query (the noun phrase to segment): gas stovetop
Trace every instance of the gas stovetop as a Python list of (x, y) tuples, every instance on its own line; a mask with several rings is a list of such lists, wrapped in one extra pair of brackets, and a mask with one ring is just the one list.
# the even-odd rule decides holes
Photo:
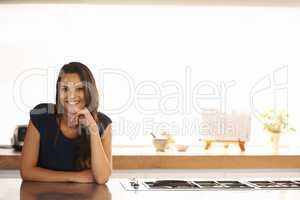
[(248, 181), (228, 180), (214, 181), (192, 180), (145, 180), (129, 179), (131, 180), (121, 181), (121, 185), (125, 188), (124, 189), (129, 191), (136, 190), (146, 191), (157, 190), (171, 190), (169, 191), (176, 190), (248, 190), (279, 189), (296, 189), (300, 190), (300, 180), (262, 180)]

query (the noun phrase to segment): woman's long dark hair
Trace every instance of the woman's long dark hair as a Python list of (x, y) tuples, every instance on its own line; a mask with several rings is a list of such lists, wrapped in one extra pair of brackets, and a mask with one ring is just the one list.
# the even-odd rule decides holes
[[(58, 126), (60, 130), (61, 125), (61, 121), (64, 110), (62, 103), (60, 101), (60, 84), (61, 80), (65, 74), (71, 73), (75, 73), (79, 75), (80, 79), (83, 84), (84, 95), (86, 106), (98, 125), (99, 120), (97, 114), (99, 103), (99, 94), (97, 89), (95, 80), (91, 72), (88, 67), (83, 64), (79, 62), (73, 62), (64, 65), (61, 69), (59, 73), (56, 85), (56, 106), (55, 110), (58, 121)], [(91, 162), (90, 136), (87, 133), (88, 130), (84, 128), (80, 128), (81, 134), (80, 132), (79, 145), (76, 154), (77, 158), (75, 163), (77, 168), (80, 169), (90, 168)], [(59, 131), (56, 135), (56, 139), (59, 133)]]

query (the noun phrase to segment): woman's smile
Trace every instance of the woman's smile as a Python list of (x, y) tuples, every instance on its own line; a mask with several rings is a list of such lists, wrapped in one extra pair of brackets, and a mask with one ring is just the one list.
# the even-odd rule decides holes
[(78, 100), (66, 100), (64, 104), (65, 110), (66, 108), (67, 113), (71, 114), (75, 114), (76, 113), (82, 109), (82, 101)]
[(70, 105), (76, 105), (80, 103), (80, 101), (78, 100), (74, 101), (74, 100), (69, 101), (71, 100), (67, 100), (66, 103)]

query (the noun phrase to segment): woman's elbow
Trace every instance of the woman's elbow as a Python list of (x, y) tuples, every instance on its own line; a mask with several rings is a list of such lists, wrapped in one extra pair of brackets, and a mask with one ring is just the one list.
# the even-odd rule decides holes
[(104, 179), (102, 178), (98, 178), (96, 179), (96, 183), (100, 185), (105, 184), (108, 182), (109, 178), (110, 177)]
[(28, 171), (23, 168), (20, 169), (20, 174), (21, 178), (25, 181), (26, 180), (28, 180)]
[(30, 181), (31, 179), (31, 174), (30, 169), (22, 167), (21, 167), (20, 171), (20, 175), (23, 180), (26, 181)]
[(106, 184), (109, 180), (110, 176), (106, 176), (104, 177), (95, 177), (95, 181), (96, 183), (101, 185), (102, 184)]
[(97, 184), (106, 184), (108, 182), (112, 172), (111, 173), (111, 169), (105, 176), (101, 176), (95, 177), (95, 180)]

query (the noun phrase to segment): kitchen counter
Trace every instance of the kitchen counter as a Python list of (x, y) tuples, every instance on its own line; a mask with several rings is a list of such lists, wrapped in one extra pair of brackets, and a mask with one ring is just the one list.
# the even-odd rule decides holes
[[(152, 147), (113, 147), (113, 168), (116, 169), (225, 169), (229, 168), (233, 169), (282, 168), (292, 169), (293, 168), (300, 168), (300, 152), (299, 148), (291, 148), (283, 147), (277, 152), (273, 152), (268, 148), (265, 147), (247, 148), (245, 152), (240, 152), (237, 146), (226, 150), (226, 149), (219, 147), (215, 147), (205, 151), (200, 147), (194, 146), (196, 147), (190, 147), (187, 152), (179, 152), (170, 150), (165, 152), (156, 152)], [(0, 169), (19, 169), (20, 163), (20, 152), (15, 152), (11, 149), (0, 149)]]
[(62, 199), (60, 200), (70, 199), (74, 200), (79, 199), (114, 200), (112, 199), (121, 200), (127, 200), (144, 199), (142, 200), (164, 199), (168, 198), (173, 200), (182, 199), (220, 200), (218, 199), (229, 200), (235, 199), (248, 200), (256, 199), (289, 200), (298, 200), (300, 195), (300, 190), (262, 190), (258, 191), (246, 190), (233, 190), (227, 191), (223, 190), (219, 191), (128, 191), (124, 190), (120, 183), (120, 179), (111, 179), (106, 185), (88, 184), (64, 183), (51, 183), (29, 182), (24, 182), (20, 179), (0, 179), (0, 199), (6, 199), (15, 200), (19, 199), (23, 200)]

